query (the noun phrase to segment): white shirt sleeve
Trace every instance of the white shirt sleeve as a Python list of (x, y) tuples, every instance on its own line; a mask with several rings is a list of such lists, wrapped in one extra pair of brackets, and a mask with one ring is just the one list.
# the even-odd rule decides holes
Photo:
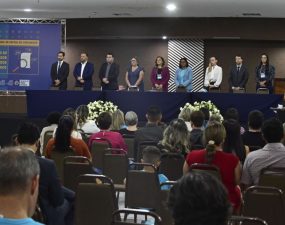
[(209, 86), (209, 82), (210, 76), (209, 78), (208, 68), (207, 68), (205, 73), (204, 86), (207, 87)]
[(217, 67), (215, 72), (218, 73), (216, 75), (217, 79), (214, 85), (214, 86), (219, 87), (222, 81), (223, 71), (222, 73), (222, 68), (221, 67)]

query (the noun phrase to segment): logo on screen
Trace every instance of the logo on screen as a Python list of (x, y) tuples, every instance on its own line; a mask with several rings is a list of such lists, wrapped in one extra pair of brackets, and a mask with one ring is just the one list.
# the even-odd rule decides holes
[(19, 80), (19, 86), (24, 87), (29, 87), (30, 85), (30, 80)]

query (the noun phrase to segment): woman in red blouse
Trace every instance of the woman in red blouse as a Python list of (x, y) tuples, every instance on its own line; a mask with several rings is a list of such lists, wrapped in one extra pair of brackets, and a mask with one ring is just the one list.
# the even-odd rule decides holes
[(166, 65), (165, 67), (165, 61), (163, 57), (159, 56), (158, 56), (155, 61), (155, 66), (152, 70), (151, 75), (151, 82), (154, 89), (154, 90), (166, 92), (168, 91), (168, 82), (170, 78), (170, 74), (169, 69)]
[(226, 132), (224, 126), (221, 124), (214, 124), (207, 127), (204, 132), (205, 140), (207, 144), (206, 149), (202, 150), (196, 150), (191, 152), (187, 155), (183, 170), (184, 174), (188, 172), (191, 165), (195, 163), (205, 163), (210, 164), (216, 166), (220, 169), (221, 177), (223, 183), (228, 190), (229, 198), (233, 206), (235, 214), (239, 211), (241, 204), (241, 194), (239, 186), (241, 174), (241, 166), (238, 157), (237, 157), (231, 153), (224, 153), (221, 147), (222, 146), (226, 136)]

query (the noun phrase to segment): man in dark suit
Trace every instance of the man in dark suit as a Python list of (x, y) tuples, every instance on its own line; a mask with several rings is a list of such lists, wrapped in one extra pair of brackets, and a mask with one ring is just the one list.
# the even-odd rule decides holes
[(51, 72), (52, 86), (57, 87), (59, 87), (60, 90), (66, 90), (67, 88), (67, 80), (69, 73), (69, 64), (63, 61), (65, 56), (65, 53), (61, 51), (59, 51), (57, 57), (58, 57), (58, 61), (52, 64), (51, 68)]
[(76, 64), (74, 69), (73, 74), (76, 80), (76, 82), (75, 86), (78, 87), (83, 87), (83, 90), (92, 90), (93, 84), (92, 77), (94, 73), (94, 66), (92, 63), (88, 62), (88, 54), (86, 53), (81, 53), (80, 60), (82, 62), (80, 62)]
[(230, 70), (229, 79), (229, 91), (232, 92), (234, 91), (232, 90), (237, 90), (241, 88), (246, 88), (247, 80), (248, 82), (249, 74), (247, 68), (242, 64), (243, 62), (242, 56), (238, 55), (235, 57), (236, 65)]
[[(73, 224), (73, 207), (75, 196), (74, 192), (62, 186), (58, 177), (54, 161), (45, 158), (37, 157), (39, 163), (40, 169), (39, 192), (39, 202), (45, 218), (46, 218), (45, 224), (50, 225), (58, 224), (69, 225)], [(23, 123), (19, 128), (17, 134), (17, 144), (35, 153), (36, 153), (38, 148), (40, 134), (37, 126), (31, 123)]]
[(112, 53), (108, 53), (106, 56), (106, 62), (102, 64), (102, 65), (99, 72), (99, 77), (101, 81), (102, 90), (118, 90), (118, 83), (119, 69), (119, 65), (115, 63), (114, 62), (114, 57)]

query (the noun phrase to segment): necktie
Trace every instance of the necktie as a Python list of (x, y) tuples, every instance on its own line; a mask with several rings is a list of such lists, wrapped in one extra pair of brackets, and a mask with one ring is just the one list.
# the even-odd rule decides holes
[(61, 66), (61, 62), (58, 62), (57, 71), (57, 75), (58, 73), (58, 72)]
[(237, 69), (237, 73), (241, 72), (240, 71), (240, 67), (238, 65)]

